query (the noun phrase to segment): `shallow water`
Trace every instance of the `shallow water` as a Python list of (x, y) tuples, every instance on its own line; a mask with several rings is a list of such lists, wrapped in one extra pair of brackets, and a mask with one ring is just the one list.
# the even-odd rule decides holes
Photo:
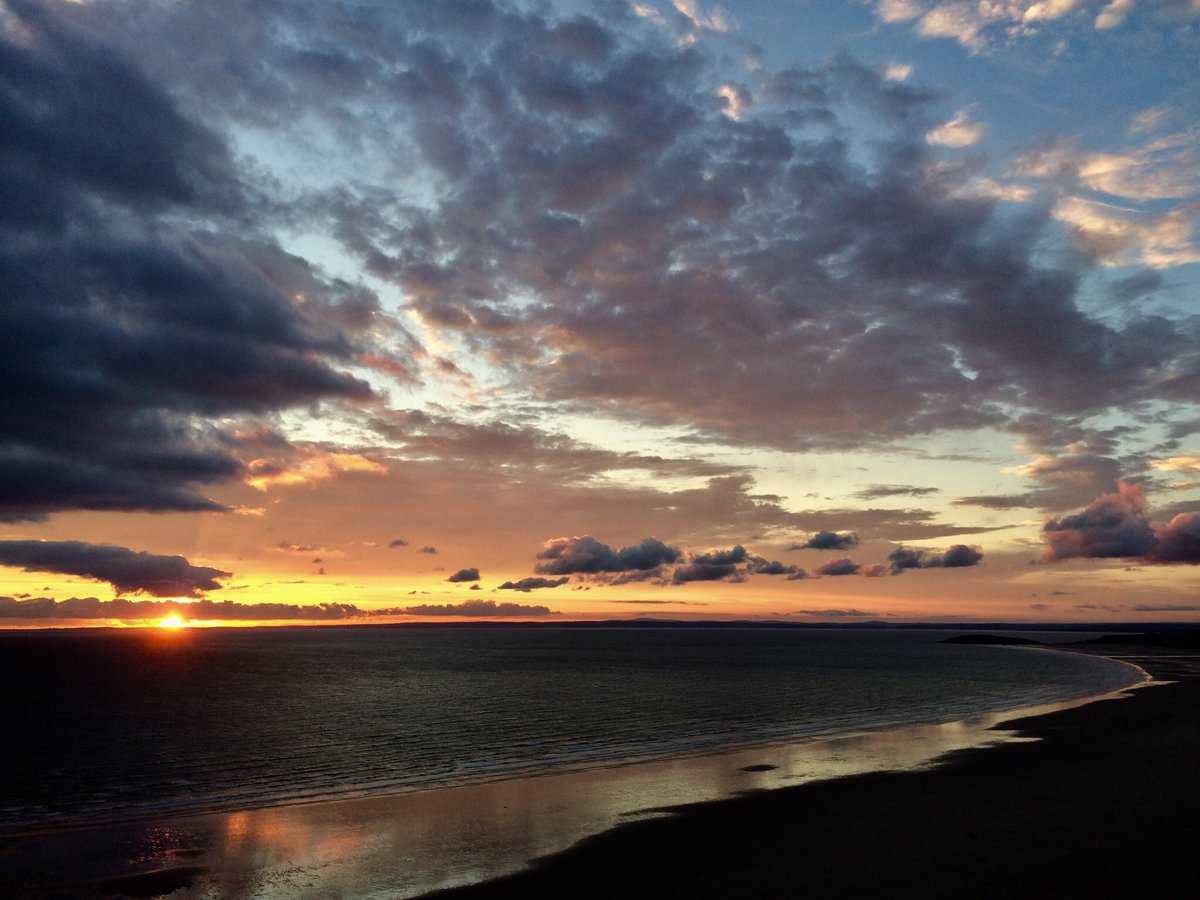
[(352, 628), (0, 633), (0, 675), (5, 686), (6, 777), (0, 783), (0, 832), (195, 812), (245, 809), (304, 801), (480, 783), (650, 759), (664, 759), (900, 724), (944, 722), (1114, 690), (1138, 680), (1136, 671), (1106, 660), (1020, 648), (943, 645), (944, 632), (762, 629)]

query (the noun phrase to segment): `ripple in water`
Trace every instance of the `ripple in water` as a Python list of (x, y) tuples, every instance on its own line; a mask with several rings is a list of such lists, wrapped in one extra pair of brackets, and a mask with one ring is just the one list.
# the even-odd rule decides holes
[(949, 720), (1115, 690), (1138, 680), (1135, 671), (1107, 660), (1020, 648), (942, 645), (943, 632), (849, 630), (346, 627), (194, 630), (167, 635), (137, 631), (84, 631), (0, 634), (0, 674), (6, 687), (6, 776), (0, 784), (0, 828), (6, 831), (174, 811), (224, 809), (326, 796), (437, 786), (688, 753), (888, 725)]

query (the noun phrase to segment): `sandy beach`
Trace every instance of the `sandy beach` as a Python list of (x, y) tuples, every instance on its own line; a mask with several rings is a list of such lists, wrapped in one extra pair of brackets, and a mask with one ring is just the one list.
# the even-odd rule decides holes
[(440, 790), (105, 826), (0, 840), (0, 894), (21, 897), (471, 897), (847, 897), (851, 896), (1118, 897), (1183, 888), (1189, 856), (1200, 833), (1200, 795), (1197, 660), (1163, 652), (1147, 657), (1127, 648), (1108, 648), (1106, 655), (1126, 656), (1169, 684), (1137, 689), (1122, 697), (1001, 724), (1006, 714), (942, 726), (916, 726), (815, 742)]
[(1200, 673), (1196, 657), (1163, 652), (1142, 656), (1123, 646), (1105, 653), (1140, 663), (1157, 679), (1175, 681), (1044, 716), (1010, 721), (1003, 726), (1039, 740), (954, 753), (930, 770), (866, 774), (688, 807), (668, 818), (631, 824), (593, 838), (518, 875), (465, 889), (438, 893), (440, 900), (520, 897), (837, 898), (857, 897), (988, 898), (1110, 898), (1188, 896), (1194, 891), (1194, 863), (1200, 825)]

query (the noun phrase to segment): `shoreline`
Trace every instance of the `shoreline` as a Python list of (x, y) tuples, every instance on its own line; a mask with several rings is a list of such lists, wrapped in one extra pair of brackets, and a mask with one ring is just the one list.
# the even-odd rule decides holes
[[(998, 724), (1018, 714), (1022, 719), (1089, 703), (1154, 683), (1153, 677), (1141, 666), (1107, 653), (1096, 653), (1070, 645), (1035, 644), (1008, 647), (1023, 651), (1077, 652), (1115, 662), (1139, 672), (1142, 682), (1096, 693), (981, 711), (950, 719), (931, 717), (898, 722), (885, 722), (708, 746), (682, 747), (644, 755), (582, 761), (549, 769), (534, 767), (497, 772), (451, 781), (351, 787), (325, 793), (273, 797), (250, 803), (233, 801), (206, 805), (153, 808), (105, 817), (88, 818), (64, 822), (30, 823), (28, 827), (0, 828), (0, 842), (77, 831), (85, 831), (226, 816), (260, 810), (282, 810), (317, 805), (382, 801), (424, 793), (461, 790), (490, 784), (619, 772), (623, 770), (739, 758), (830, 743), (854, 743), (893, 733), (920, 740), (923, 733), (926, 743), (937, 742), (932, 733), (937, 730), (998, 734)], [(943, 753), (960, 748), (954, 739), (955, 746), (940, 750), (928, 748), (918, 751), (931, 761)], [(844, 777), (854, 771), (818, 773), (803, 780)], [(915, 765), (918, 754), (909, 754), (908, 765)]]
[(1200, 758), (1200, 652), (1114, 644), (1070, 649), (1139, 666), (1152, 680), (1039, 716), (1013, 713), (995, 726), (1018, 739), (951, 752), (928, 767), (905, 771), (879, 771), (664, 810), (664, 818), (626, 825), (595, 836), (506, 878), (424, 895), (431, 900), (490, 900), (514, 896), (531, 898), (645, 896), (689, 898), (890, 897), (1078, 898), (1187, 895), (1194, 891), (1194, 850), (1200, 835), (1200, 775), (1194, 762)]
[[(567, 858), (579, 848), (635, 825), (672, 821), (689, 809), (734, 802), (747, 794), (775, 794), (877, 774), (937, 771), (946, 757), (1026, 740), (999, 725), (1010, 720), (1097, 704), (1107, 694), (999, 712), (951, 723), (895, 727), (735, 749), (689, 757), (656, 760), (432, 790), (300, 803), (231, 812), (193, 814), (0, 839), (0, 874), (16, 848), (28, 857), (25, 880), (10, 872), (0, 886), (26, 897), (81, 896), (164, 896), (191, 886), (216, 889), (219, 896), (253, 896), (269, 891), (288, 896), (302, 893), (305, 882), (345, 896), (424, 896), (438, 889), (500, 891), (507, 880), (543, 871), (542, 864), (527, 868), (531, 860)], [(46, 871), (64, 859), (78, 860), (74, 870), (57, 865), (54, 885), (33, 877), (40, 861)]]

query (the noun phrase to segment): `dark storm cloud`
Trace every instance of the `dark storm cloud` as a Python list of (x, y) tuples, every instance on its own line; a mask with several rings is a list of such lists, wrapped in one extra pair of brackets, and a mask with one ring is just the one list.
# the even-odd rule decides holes
[(957, 544), (942, 553), (921, 548), (898, 547), (889, 553), (888, 558), (891, 574), (896, 575), (907, 569), (948, 568), (974, 567), (982, 560), (983, 554), (978, 547)]
[(848, 558), (838, 558), (827, 563), (816, 569), (816, 574), (822, 576), (841, 576), (857, 574), (861, 570), (862, 566), (854, 562)]
[(1146, 563), (1172, 564), (1181, 563), (1200, 564), (1200, 513), (1180, 513), (1167, 522), (1150, 521), (1143, 490), (1139, 487), (1121, 481), (1117, 492), (1097, 497), (1084, 511), (1057, 519), (1047, 518), (1041, 535), (1047, 546), (1041, 560), (1048, 562), (1077, 558), (1121, 558)]
[(398, 608), (380, 613), (385, 615), (402, 614), (422, 616), (501, 617), (539, 617), (558, 614), (544, 606), (519, 604), (506, 602), (498, 604), (490, 600), (469, 600), (458, 604), (426, 605)]
[(544, 549), (538, 555), (539, 562), (535, 567), (535, 572), (545, 575), (589, 574), (655, 570), (665, 563), (673, 563), (681, 557), (681, 552), (652, 537), (645, 538), (638, 544), (616, 550), (588, 535), (583, 536), (557, 538), (546, 542)]
[(124, 547), (92, 544), (75, 541), (0, 541), (0, 564), (16, 567), (32, 572), (49, 572), (83, 577), (111, 584), (118, 593), (143, 593), (161, 597), (197, 597), (203, 592), (221, 589), (217, 579), (230, 577), (230, 573), (211, 567), (193, 566), (183, 557), (136, 552)]
[(462, 583), (479, 581), (481, 576), (479, 568), (465, 568), (459, 570), (448, 577), (447, 581), (451, 583)]
[(859, 541), (857, 535), (849, 532), (840, 534), (832, 531), (818, 531), (806, 542), (793, 544), (786, 549), (791, 550), (815, 549), (820, 550), (845, 550), (857, 545)]
[(45, 3), (8, 3), (0, 37), (0, 278), (6, 291), (0, 317), (0, 520), (31, 520), (59, 510), (219, 510), (203, 493), (204, 486), (237, 476), (243, 469), (227, 434), (211, 422), (219, 417), (262, 413), (327, 397), (366, 398), (368, 386), (331, 366), (357, 354), (350, 319), (372, 319), (378, 301), (354, 287), (327, 279), (300, 260), (242, 224), (255, 206), (218, 132), (184, 113), (169, 93), (153, 83), (120, 52), (60, 23)]
[(498, 590), (514, 590), (527, 593), (532, 590), (539, 589), (555, 588), (570, 581), (568, 577), (564, 576), (556, 579), (549, 579), (542, 577), (528, 577), (515, 582), (507, 581), (498, 586)]

